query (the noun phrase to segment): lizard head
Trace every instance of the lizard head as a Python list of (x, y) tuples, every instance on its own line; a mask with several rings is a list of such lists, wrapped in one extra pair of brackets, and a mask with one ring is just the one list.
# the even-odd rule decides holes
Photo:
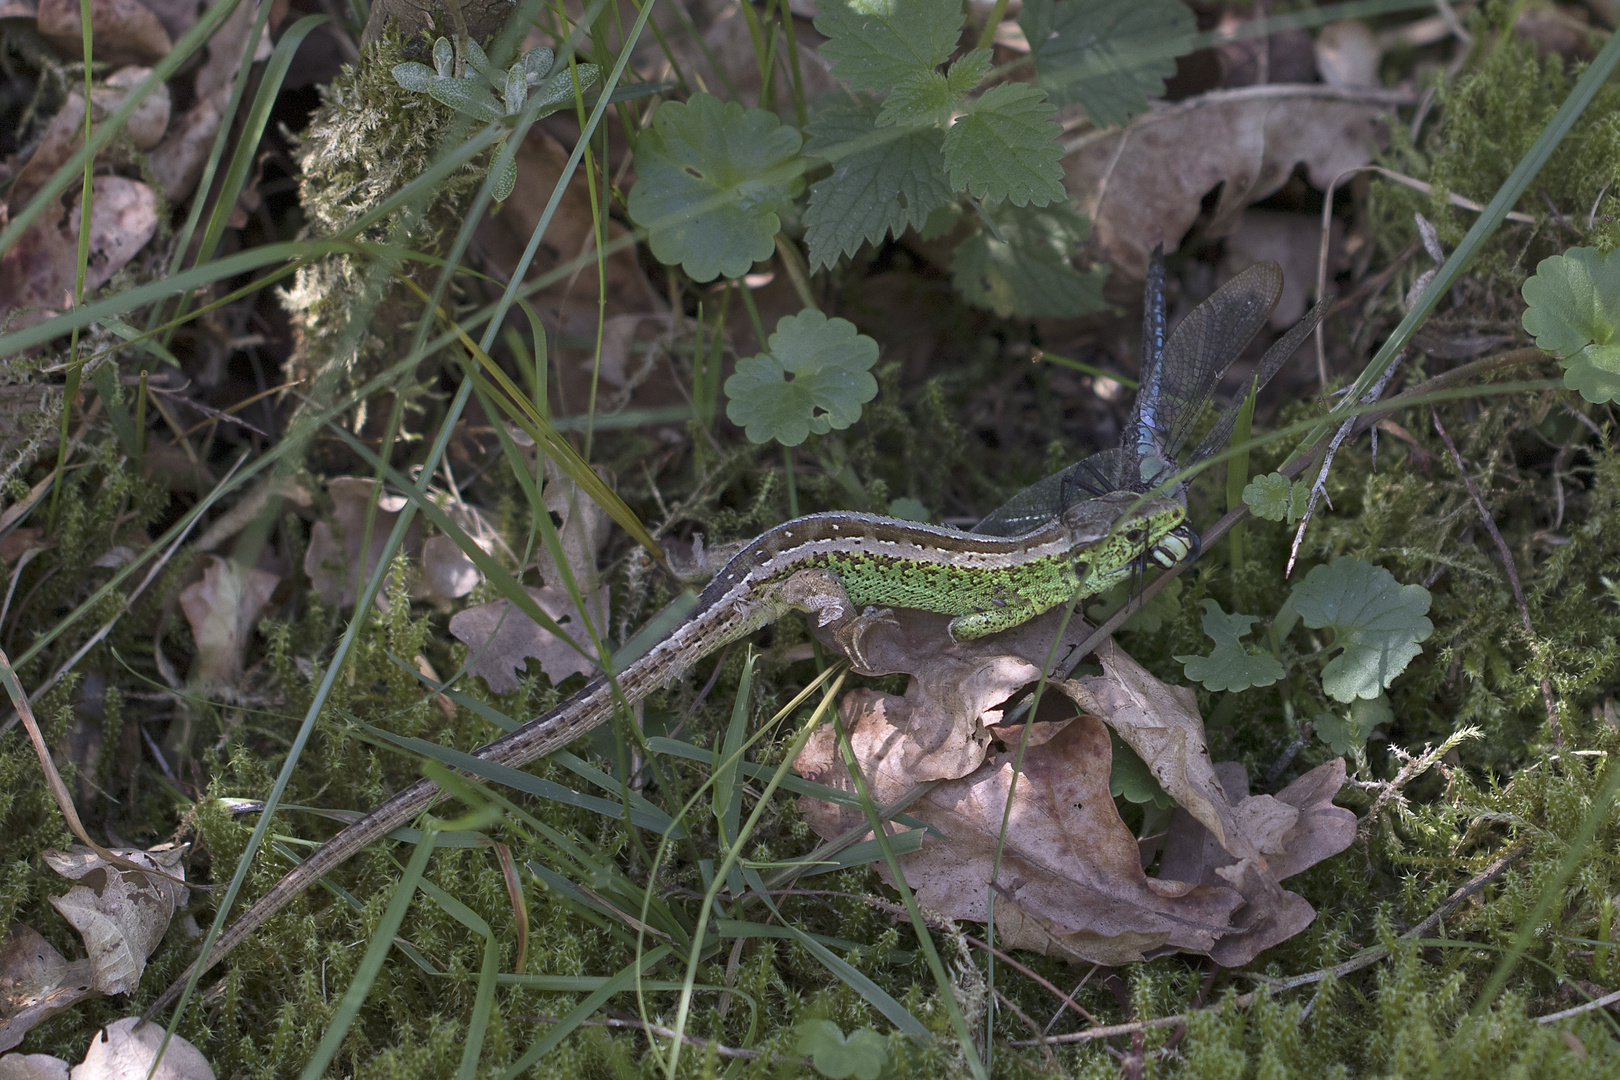
[(1074, 504), (1066, 509), (1061, 517), (1070, 537), (1075, 565), (1085, 596), (1106, 590), (1125, 578), (1145, 554), (1163, 566), (1171, 566), (1197, 551), (1198, 537), (1185, 521), (1186, 509), (1177, 499), (1161, 496), (1144, 497), (1137, 492), (1112, 492)]

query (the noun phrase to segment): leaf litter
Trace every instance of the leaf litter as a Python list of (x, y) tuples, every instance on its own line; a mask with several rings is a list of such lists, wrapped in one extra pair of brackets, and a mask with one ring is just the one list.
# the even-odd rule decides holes
[[(1004, 704), (1036, 681), (1051, 655), (1055, 677), (1091, 628), (1073, 619), (1052, 647), (1062, 616), (1052, 612), (993, 638), (955, 644), (942, 616), (898, 611), (861, 626), (859, 652), (865, 674), (907, 672), (912, 681), (899, 697), (861, 688), (845, 696), (839, 717), (875, 803), (890, 803), (925, 781), (937, 781), (906, 813), (942, 832), (899, 862), (921, 905), (951, 918), (989, 921), (993, 887), (995, 928), (1004, 945), (1112, 967), (1176, 951), (1207, 954), (1223, 966), (1238, 966), (1310, 925), (1315, 909), (1279, 882), (1345, 849), (1355, 837), (1355, 815), (1331, 803), (1346, 777), (1343, 758), (1318, 766), (1275, 795), (1251, 795), (1241, 765), (1211, 762), (1193, 692), (1159, 682), (1109, 640), (1097, 650), (1103, 674), (1049, 683), (1046, 693), (1068, 697), (1081, 711), (1066, 721), (1035, 723), (1020, 762), (1014, 725), (1004, 725)], [(1111, 729), (1133, 749), (1177, 805), (1155, 876), (1147, 874), (1156, 844), (1145, 844), (1124, 824), (1111, 794)], [(845, 791), (855, 790), (831, 726), (816, 733), (793, 765), (802, 777)], [(799, 806), (813, 830), (826, 839), (840, 835), (865, 820), (858, 811), (805, 796)], [(878, 875), (892, 885), (887, 866), (879, 862)]]

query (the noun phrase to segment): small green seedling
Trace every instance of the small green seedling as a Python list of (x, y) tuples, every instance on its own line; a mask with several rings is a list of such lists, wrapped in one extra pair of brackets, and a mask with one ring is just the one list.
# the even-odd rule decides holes
[[(551, 48), (532, 48), (502, 73), (495, 72), (482, 48), (473, 40), (465, 40), (465, 66), (458, 66), (455, 48), (447, 38), (439, 37), (432, 48), (434, 68), (410, 60), (392, 68), (393, 78), (403, 89), (427, 94), (456, 111), (481, 121), (497, 124), (533, 105), (536, 119), (556, 111), (575, 101), (576, 86), (574, 75), (577, 70), (579, 93), (596, 82), (601, 70), (593, 64), (563, 65), (553, 72), (556, 57)], [(517, 175), (515, 158), (507, 152), (503, 141), (497, 155), (497, 174), (492, 195), (498, 201), (504, 201), (514, 188)], [(531, 88), (537, 101), (531, 104)]]
[(877, 1080), (888, 1061), (889, 1054), (887, 1040), (872, 1028), (862, 1028), (850, 1033), (847, 1038), (837, 1024), (827, 1020), (806, 1020), (797, 1026), (796, 1052), (810, 1057), (817, 1072), (834, 1080)]

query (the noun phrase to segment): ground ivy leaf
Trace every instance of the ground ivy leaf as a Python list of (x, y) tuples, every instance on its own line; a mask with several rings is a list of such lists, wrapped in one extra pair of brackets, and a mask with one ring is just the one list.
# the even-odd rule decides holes
[(1528, 306), (1521, 320), (1525, 330), (1536, 338), (1537, 346), (1558, 356), (1565, 365), (1565, 386), (1580, 392), (1584, 399), (1598, 404), (1620, 399), (1620, 343), (1615, 340), (1620, 321), (1620, 250), (1605, 257), (1590, 248), (1577, 247), (1540, 261), (1535, 275), (1526, 280), (1521, 291)]
[(654, 114), (652, 126), (641, 135), (634, 154), (638, 178), (630, 193), (628, 208), (633, 221), (648, 228), (651, 251), (663, 264), (680, 264), (695, 281), (744, 275), (755, 261), (769, 257), (780, 225), (779, 213), (803, 188), (802, 176), (794, 167), (802, 138), (795, 129), (783, 126), (775, 115), (698, 93), (685, 103), (665, 101)]
[(1377, 697), (1421, 651), (1419, 644), (1430, 636), (1434, 626), (1426, 616), (1431, 600), (1427, 590), (1417, 585), (1401, 585), (1387, 570), (1354, 557), (1339, 557), (1327, 565), (1314, 568), (1294, 589), (1291, 599), (1303, 623), (1312, 629), (1332, 628), (1335, 644), (1344, 650), (1323, 669), (1323, 687), (1332, 699), (1343, 702)]
[(947, 78), (950, 89), (958, 97), (965, 95), (976, 87), (990, 71), (993, 64), (993, 52), (989, 49), (980, 48), (970, 51), (953, 62), (948, 70)]
[(1113, 753), (1110, 776), (1110, 794), (1138, 805), (1152, 803), (1160, 809), (1169, 809), (1175, 802), (1164, 790), (1141, 757), (1110, 728), (1109, 733)]
[(1163, 54), (1162, 41), (1193, 32), (1197, 26), (1192, 12), (1178, 0), (1026, 0), (1017, 21), (1028, 39), (1039, 87), (1047, 91), (1055, 105), (1080, 103), (1097, 126), (1124, 124), (1132, 114), (1147, 111), (1149, 98), (1163, 95), (1165, 78), (1175, 73), (1176, 57)]
[(862, 1028), (850, 1033), (847, 1039), (837, 1024), (827, 1020), (805, 1020), (797, 1025), (796, 1051), (811, 1058), (817, 1072), (834, 1080), (878, 1080), (888, 1060), (888, 1044), (886, 1039), (872, 1028)]
[(967, 188), (974, 196), (989, 202), (1011, 201), (1015, 206), (1043, 205), (1065, 199), (1060, 161), (1064, 151), (1057, 140), (1062, 128), (1051, 120), (1053, 107), (1043, 91), (1026, 83), (1004, 83), (991, 88), (972, 103), (970, 111), (958, 118), (945, 135), (944, 160), (954, 188)]
[(1225, 613), (1217, 601), (1205, 598), (1202, 629), (1216, 644), (1209, 656), (1178, 655), (1173, 658), (1183, 663), (1186, 676), (1213, 692), (1242, 690), (1272, 685), (1284, 676), (1285, 670), (1280, 662), (1268, 653), (1251, 653), (1239, 639), (1248, 634), (1259, 616)]
[(934, 69), (955, 51), (964, 17), (960, 0), (823, 0), (814, 21), (815, 28), (829, 39), (819, 47), (821, 54), (834, 61), (832, 75), (846, 80), (856, 89), (879, 90), (897, 86), (906, 76)]
[(774, 439), (788, 447), (802, 443), (811, 431), (820, 434), (850, 426), (860, 415), (862, 406), (876, 395), (878, 386), (870, 371), (879, 354), (875, 340), (858, 333), (851, 322), (808, 309), (797, 316), (783, 317), (768, 342), (769, 352), (737, 361), (735, 373), (726, 380), (727, 414), (734, 424), (745, 427), (748, 438), (758, 444)]
[(1335, 753), (1344, 756), (1356, 757), (1364, 752), (1366, 742), (1376, 727), (1393, 721), (1393, 712), (1387, 696), (1381, 694), (1371, 699), (1359, 698), (1350, 703), (1349, 716), (1344, 717), (1331, 713), (1320, 714), (1314, 718), (1313, 726), (1316, 736)]
[(884, 131), (882, 141), (873, 141), (879, 105), (867, 102), (854, 105), (838, 104), (822, 110), (808, 125), (805, 152), (833, 160), (833, 174), (813, 184), (804, 218), (809, 258), (813, 269), (830, 266), (842, 255), (853, 255), (863, 242), (880, 243), (886, 235), (900, 236), (908, 226), (921, 230), (931, 214), (948, 206), (955, 196), (946, 178), (941, 150), (943, 133), (936, 128), (921, 128), (902, 134)]
[(1278, 471), (1252, 479), (1244, 488), (1243, 500), (1255, 516), (1272, 521), (1286, 521), (1291, 525), (1303, 517), (1309, 498), (1309, 484), (1294, 483)]
[(1004, 204), (984, 208), (1002, 236), (999, 240), (985, 227), (958, 243), (951, 262), (954, 285), (974, 305), (991, 310), (1003, 317), (1043, 317), (1074, 318), (1107, 308), (1101, 294), (1108, 268), (1101, 264), (1082, 274), (1071, 262), (1077, 245), (1089, 234), (1089, 221), (1063, 201), (1043, 207), (1020, 207)]

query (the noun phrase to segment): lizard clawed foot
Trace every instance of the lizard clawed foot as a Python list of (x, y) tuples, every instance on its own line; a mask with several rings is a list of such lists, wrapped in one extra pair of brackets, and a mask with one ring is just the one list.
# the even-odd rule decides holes
[(781, 602), (790, 607), (815, 615), (818, 628), (831, 627), (835, 640), (858, 670), (870, 669), (860, 642), (865, 634), (875, 623), (895, 623), (890, 609), (869, 608), (858, 612), (836, 574), (824, 568), (810, 568), (796, 572), (783, 581), (777, 594)]
[(871, 673), (873, 669), (865, 654), (862, 642), (868, 632), (878, 624), (899, 625), (891, 608), (868, 607), (833, 630), (834, 638), (858, 671)]

